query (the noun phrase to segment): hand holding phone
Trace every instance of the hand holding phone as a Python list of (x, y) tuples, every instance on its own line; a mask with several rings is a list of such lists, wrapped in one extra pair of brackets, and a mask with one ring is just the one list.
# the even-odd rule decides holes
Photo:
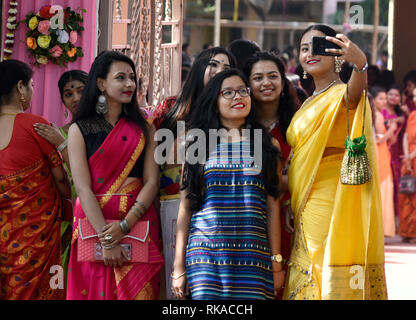
[(312, 54), (314, 55), (329, 56), (341, 56), (341, 54), (328, 52), (327, 53), (325, 49), (341, 49), (341, 47), (332, 42), (328, 40), (324, 37), (319, 37), (316, 36), (312, 37)]

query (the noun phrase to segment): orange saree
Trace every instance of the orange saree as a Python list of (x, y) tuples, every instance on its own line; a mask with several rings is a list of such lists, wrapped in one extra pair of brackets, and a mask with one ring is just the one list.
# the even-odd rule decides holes
[[(416, 238), (416, 194), (399, 194), (399, 224), (398, 233), (401, 237), (408, 238)], [(416, 111), (413, 111), (409, 116), (407, 124), (406, 131), (408, 137), (408, 141), (409, 155), (416, 150)], [(416, 172), (416, 158), (413, 158), (412, 163), (413, 171), (414, 175)]]
[(43, 118), (28, 114), (18, 114), (15, 118), (13, 133), (9, 145), (0, 152), (0, 226), (0, 299), (14, 300), (43, 299), (65, 299), (65, 289), (53, 289), (50, 283), (54, 274), (50, 274), (52, 266), (61, 265), (60, 236), (62, 202), (50, 169), (63, 164), (60, 156), (52, 145), (47, 142), (34, 131), (33, 124), (37, 122), (47, 123)]
[[(384, 230), (384, 235), (388, 237), (395, 237), (395, 221), (394, 198), (394, 188), (393, 175), (391, 165), (391, 155), (386, 141), (380, 143), (376, 143), (376, 152), (380, 185), (380, 189), (382, 205), (382, 211)], [(386, 129), (384, 125), (384, 116), (378, 111), (376, 115), (376, 120), (380, 125), (380, 134), (384, 135), (386, 133)]]

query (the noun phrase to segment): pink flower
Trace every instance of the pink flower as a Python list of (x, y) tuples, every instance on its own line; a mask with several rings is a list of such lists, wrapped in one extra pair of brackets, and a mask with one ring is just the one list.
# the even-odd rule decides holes
[(76, 31), (71, 31), (70, 34), (70, 40), (69, 38), (70, 43), (74, 45), (76, 43), (78, 39), (78, 35)]
[(44, 20), (40, 22), (39, 21), (38, 30), (39, 32), (44, 35), (48, 35), (50, 34), (49, 30), (51, 25), (49, 20)]
[(63, 52), (62, 48), (58, 45), (57, 45), (50, 49), (50, 51), (51, 55), (55, 58), (59, 58), (62, 54)]

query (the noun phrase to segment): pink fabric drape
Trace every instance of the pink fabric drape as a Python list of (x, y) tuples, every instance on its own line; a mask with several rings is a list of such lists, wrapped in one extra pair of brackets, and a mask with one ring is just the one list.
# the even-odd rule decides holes
[[(78, 246), (81, 240), (80, 235), (79, 219), (83, 219), (86, 217), (78, 197), (74, 207), (74, 219), (72, 245), (69, 266), (67, 300), (114, 300), (157, 299), (159, 291), (159, 272), (164, 262), (161, 252), (158, 215), (152, 204), (140, 221), (150, 221), (149, 236), (149, 261), (145, 263), (126, 264), (122, 267), (107, 267), (103, 263), (78, 261)], [(128, 176), (133, 166), (142, 154), (145, 147), (145, 138), (138, 126), (122, 117), (99, 148), (88, 160), (91, 175), (92, 189), (96, 195), (105, 220), (121, 220), (126, 216), (133, 205), (143, 185), (141, 180), (136, 180), (119, 190)], [(108, 166), (115, 152), (119, 152), (120, 156), (117, 165)], [(113, 193), (126, 194), (130, 196), (108, 195)]]
[[(64, 114), (64, 107), (61, 100), (57, 84), (60, 77), (65, 71), (76, 69), (84, 70), (88, 73), (95, 56), (96, 14), (96, 1), (92, 0), (19, 0), (17, 20), (22, 21), (30, 11), (37, 12), (45, 5), (60, 5), (64, 8), (70, 6), (73, 10), (79, 8), (86, 9), (87, 13), (83, 13), (84, 21), (82, 25), (85, 29), (75, 45), (82, 47), (85, 56), (72, 63), (68, 63), (67, 68), (61, 67), (51, 63), (33, 68), (34, 72), (34, 94), (31, 107), (27, 112), (40, 115), (44, 117), (49, 121), (59, 126), (68, 123), (72, 119), (65, 119)], [(12, 58), (17, 59), (32, 64), (34, 60), (33, 56), (27, 51), (26, 40), (25, 34), (28, 30), (27, 26), (22, 23), (15, 31), (15, 41)], [(9, 9), (9, 1), (5, 1), (5, 14)], [(6, 28), (7, 19), (4, 19), (4, 33), (8, 32)]]

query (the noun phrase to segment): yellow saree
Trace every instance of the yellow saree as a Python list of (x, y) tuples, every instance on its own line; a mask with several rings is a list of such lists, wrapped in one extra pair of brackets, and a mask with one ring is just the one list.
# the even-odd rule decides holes
[[(334, 86), (324, 93), (306, 101), (303, 106), (295, 115), (287, 132), (287, 139), (293, 150), (293, 156), (289, 173), (289, 187), (292, 197), (291, 203), (295, 218), (295, 231), (294, 240), (284, 294), (284, 299), (387, 299), (387, 294), (384, 269), (384, 241), (378, 173), (371, 123), (371, 111), (367, 102), (365, 130), (367, 141), (367, 151), (373, 176), (371, 181), (363, 185), (354, 186), (340, 184), (340, 171), (343, 154), (336, 154), (323, 158), (325, 147), (334, 147), (333, 140), (339, 141), (337, 147), (342, 148), (347, 134), (346, 114), (344, 97), (347, 85), (342, 84)], [(356, 110), (349, 111), (352, 124), (352, 139), (361, 135), (364, 103), (366, 98), (364, 93)]]

